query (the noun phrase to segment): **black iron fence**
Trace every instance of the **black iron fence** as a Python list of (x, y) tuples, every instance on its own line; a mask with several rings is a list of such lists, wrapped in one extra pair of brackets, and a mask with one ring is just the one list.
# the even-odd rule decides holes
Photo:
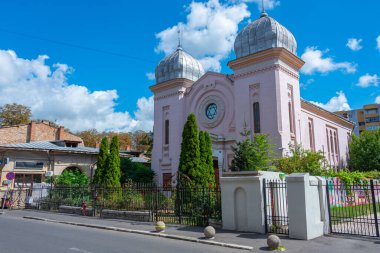
[(343, 182), (338, 179), (328, 180), (326, 192), (327, 192), (330, 221), (330, 229), (331, 233), (340, 234), (360, 235), (361, 236), (379, 237), (379, 220), (378, 220), (380, 213), (380, 181), (376, 180), (364, 181), (355, 184)]
[(94, 215), (103, 216), (105, 217), (111, 213), (116, 219), (119, 210), (129, 212), (130, 218), (134, 215), (149, 215), (151, 221), (156, 221), (160, 220), (169, 223), (203, 226), (208, 225), (210, 220), (221, 221), (221, 193), (219, 188), (191, 188), (172, 186), (160, 187), (162, 186), (130, 183), (121, 188), (91, 187), (50, 187), (27, 189), (14, 189), (8, 198), (12, 208), (16, 208), (16, 195), (24, 203), (17, 208), (32, 208), (40, 210), (58, 211), (63, 206), (76, 207), (81, 208), (84, 202), (87, 208), (91, 209)]
[(288, 213), (287, 190), (287, 185), (285, 181), (279, 180), (268, 180), (264, 179), (263, 182), (264, 211), (265, 215), (265, 228), (267, 233), (285, 234), (289, 234), (288, 223)]

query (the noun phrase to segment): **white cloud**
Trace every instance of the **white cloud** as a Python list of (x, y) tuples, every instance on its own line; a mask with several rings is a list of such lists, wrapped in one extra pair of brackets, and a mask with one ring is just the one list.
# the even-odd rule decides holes
[(302, 73), (310, 75), (316, 73), (314, 72), (326, 73), (338, 70), (340, 69), (348, 73), (355, 73), (357, 65), (353, 63), (347, 62), (336, 62), (330, 57), (323, 56), (329, 51), (327, 50), (323, 52), (315, 47), (307, 47), (301, 57), (305, 62), (305, 64), (301, 70)]
[(315, 82), (316, 81), (312, 78), (310, 79), (309, 79), (305, 82), (300, 83), (300, 87), (303, 89), (307, 89), (307, 87), (311, 84)]
[(324, 109), (332, 112), (339, 111), (347, 110), (351, 110), (346, 97), (343, 91), (340, 91), (336, 93), (337, 95), (333, 97), (325, 104), (318, 102), (310, 102)]
[[(280, 5), (280, 1), (276, 0), (264, 0), (264, 5), (266, 10), (275, 8), (275, 7)], [(253, 2), (257, 4), (260, 11), (262, 10), (262, 0), (241, 0), (241, 2), (245, 2), (249, 3)]]
[(358, 51), (363, 48), (360, 44), (362, 41), (362, 39), (350, 38), (349, 38), (346, 45), (348, 47), (352, 50), (354, 51)]
[(377, 96), (375, 100), (375, 103), (380, 104), (380, 96)]
[(247, 6), (244, 2), (226, 3), (220, 3), (219, 0), (210, 0), (206, 2), (193, 2), (187, 7), (188, 14), (185, 22), (168, 28), (155, 35), (159, 42), (156, 48), (156, 52), (163, 52), (167, 55), (171, 53), (176, 49), (178, 42), (178, 28), (180, 26), (183, 48), (192, 55), (203, 63), (206, 70), (220, 71), (221, 68), (220, 61), (228, 56), (233, 48), (234, 41), (238, 31), (238, 24), (246, 18), (250, 16)]
[(379, 35), (376, 40), (377, 42), (377, 48), (380, 52), (380, 35)]
[(379, 78), (376, 74), (372, 75), (371, 75), (367, 73), (359, 78), (359, 82), (356, 85), (360, 87), (365, 88), (372, 86), (373, 86), (377, 87), (379, 82)]
[(51, 67), (45, 63), (49, 56), (43, 55), (39, 56), (35, 59), (25, 59), (18, 57), (14, 51), (10, 50), (0, 50), (0, 106), (9, 103), (19, 103), (30, 107), (33, 114), (33, 118), (51, 120), (63, 125), (73, 131), (77, 131), (94, 128), (100, 131), (117, 131), (152, 130), (153, 122), (153, 98), (140, 98), (137, 102), (137, 109), (132, 116), (127, 110), (123, 112), (115, 111), (116, 102), (118, 95), (116, 90), (111, 90), (89, 91), (86, 86), (75, 84), (71, 84), (67, 82), (67, 77), (73, 69), (65, 64), (56, 63)]
[(155, 73), (151, 72), (147, 72), (149, 73), (146, 73), (146, 77), (150, 80), (155, 80)]

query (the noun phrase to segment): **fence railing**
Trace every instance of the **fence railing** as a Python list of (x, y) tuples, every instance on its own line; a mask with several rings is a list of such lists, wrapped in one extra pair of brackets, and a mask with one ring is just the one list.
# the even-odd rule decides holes
[(359, 235), (364, 236), (379, 237), (379, 220), (378, 220), (380, 212), (380, 181), (376, 180), (364, 180), (359, 183), (346, 183), (337, 179), (332, 180), (328, 180), (326, 192), (327, 192), (330, 218), (330, 229), (331, 233), (342, 234)]
[(87, 208), (92, 208), (94, 215), (100, 215), (107, 210), (118, 211), (144, 212), (149, 213), (152, 221), (156, 221), (161, 220), (168, 223), (172, 223), (203, 226), (208, 225), (210, 219), (221, 221), (221, 194), (219, 188), (191, 188), (171, 186), (161, 187), (163, 186), (130, 183), (121, 188), (93, 187), (51, 187), (27, 189), (14, 189), (9, 196), (13, 209), (18, 207), (14, 204), (16, 199), (11, 196), (19, 196), (23, 192), (20, 198), (25, 203), (17, 208), (31, 208), (41, 210), (58, 211), (60, 206), (66, 206), (81, 207), (84, 201)]
[(288, 223), (289, 222), (288, 215), (287, 189), (287, 182), (280, 180), (268, 180), (264, 179), (263, 182), (264, 211), (265, 217), (265, 228), (267, 233), (285, 234), (289, 234)]

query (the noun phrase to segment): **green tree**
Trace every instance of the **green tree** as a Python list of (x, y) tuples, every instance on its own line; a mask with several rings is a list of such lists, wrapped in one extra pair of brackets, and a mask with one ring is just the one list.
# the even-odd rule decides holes
[(89, 129), (91, 130), (87, 130), (80, 132), (78, 132), (77, 135), (82, 138), (83, 141), (85, 146), (88, 147), (96, 147), (97, 144), (101, 139), (100, 133), (95, 129)]
[(104, 173), (102, 185), (106, 186), (107, 187), (120, 187), (120, 166), (119, 141), (118, 136), (114, 136), (111, 141), (110, 150), (106, 163), (107, 163), (106, 170)]
[(6, 104), (0, 107), (0, 125), (3, 126), (8, 126), (20, 124), (26, 124), (30, 122), (31, 112), (30, 108), (20, 104), (12, 103), (14, 104)]
[(233, 147), (234, 157), (232, 161), (231, 171), (248, 171), (267, 170), (272, 168), (271, 163), (274, 157), (273, 150), (273, 145), (270, 143), (268, 134), (255, 134), (252, 142), (250, 138), (251, 132), (248, 130), (246, 122), (243, 128), (243, 132), (239, 133), (246, 139), (241, 142), (237, 142), (236, 147)]
[(200, 157), (199, 141), (198, 132), (198, 128), (195, 116), (192, 112), (188, 117), (183, 129), (182, 138), (180, 158), (179, 165), (179, 180), (180, 184), (188, 186), (192, 186), (197, 185), (198, 182), (202, 182), (202, 173)]
[(153, 183), (154, 175), (155, 177), (155, 172), (151, 169), (140, 163), (132, 162), (133, 161), (129, 158), (121, 158), (120, 160), (121, 180), (121, 184), (123, 184), (131, 180), (134, 182), (139, 183)]
[(108, 166), (107, 165), (107, 158), (109, 154), (109, 145), (107, 137), (104, 137), (102, 140), (99, 151), (97, 163), (97, 167), (95, 171), (95, 174), (93, 180), (93, 184), (98, 185), (103, 185), (106, 172)]
[(202, 185), (205, 186), (215, 185), (215, 180), (213, 163), (212, 150), (212, 143), (211, 138), (208, 132), (199, 131), (199, 135), (200, 151), (200, 155), (201, 167), (204, 175)]
[(77, 168), (73, 169), (67, 169), (60, 175), (55, 178), (54, 183), (59, 186), (63, 186), (80, 187), (88, 186), (89, 182), (89, 178), (81, 171)]
[(324, 171), (326, 171), (324, 167), (323, 167), (326, 163), (325, 158), (322, 152), (317, 152), (303, 149), (300, 145), (292, 146), (290, 144), (289, 148), (290, 152), (287, 156), (281, 157), (275, 160), (273, 164), (278, 170), (287, 174), (296, 173), (309, 173), (315, 176), (319, 176), (323, 175)]
[(365, 171), (376, 170), (380, 170), (380, 129), (376, 131), (363, 131), (359, 136), (353, 135), (352, 140), (349, 145), (349, 166), (351, 170)]

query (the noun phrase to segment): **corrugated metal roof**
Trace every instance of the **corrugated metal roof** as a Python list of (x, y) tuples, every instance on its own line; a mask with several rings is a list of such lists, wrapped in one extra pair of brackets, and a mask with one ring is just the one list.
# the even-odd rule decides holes
[(63, 147), (58, 145), (53, 142), (45, 141), (37, 141), (35, 142), (23, 143), (0, 145), (0, 148), (13, 149), (34, 150), (45, 150), (58, 151), (74, 153), (90, 153), (97, 154), (100, 150), (96, 148), (84, 147)]

